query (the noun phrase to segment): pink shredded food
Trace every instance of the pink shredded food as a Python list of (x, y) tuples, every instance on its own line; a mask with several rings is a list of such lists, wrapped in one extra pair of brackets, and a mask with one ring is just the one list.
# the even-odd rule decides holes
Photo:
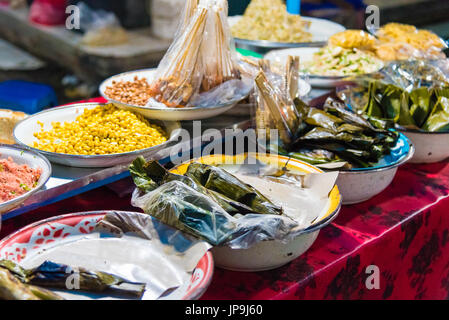
[(42, 171), (40, 168), (36, 169), (32, 169), (27, 165), (18, 165), (10, 158), (6, 159), (0, 159), (0, 203), (5, 202), (21, 195), (29, 191), (35, 187), (41, 175)]

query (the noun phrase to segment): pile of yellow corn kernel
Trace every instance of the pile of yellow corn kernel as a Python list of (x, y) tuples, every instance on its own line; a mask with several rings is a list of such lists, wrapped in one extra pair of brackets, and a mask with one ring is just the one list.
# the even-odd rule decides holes
[(110, 104), (103, 106), (98, 106), (92, 109), (85, 109), (83, 113), (72, 122), (66, 122), (62, 124), (59, 122), (53, 122), (51, 130), (45, 131), (42, 123), (38, 123), (41, 127), (41, 131), (33, 134), (39, 140), (32, 145), (38, 149), (44, 151), (76, 155), (101, 155), (122, 153), (135, 151), (155, 146), (167, 141), (166, 133), (159, 126), (149, 123), (145, 118), (138, 114), (128, 111), (120, 109)]

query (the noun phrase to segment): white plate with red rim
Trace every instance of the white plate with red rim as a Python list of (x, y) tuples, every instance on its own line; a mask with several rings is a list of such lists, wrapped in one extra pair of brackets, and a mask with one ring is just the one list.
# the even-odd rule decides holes
[[(34, 223), (19, 230), (0, 241), (0, 259), (8, 259), (20, 264), (30, 258), (54, 247), (72, 241), (73, 238), (89, 234), (93, 232), (97, 223), (109, 212), (107, 211), (91, 211), (57, 216)], [(190, 283), (185, 283), (160, 299), (175, 300), (194, 300), (199, 299), (206, 290), (211, 282), (214, 268), (214, 264), (212, 254), (208, 251), (199, 261), (190, 279)]]

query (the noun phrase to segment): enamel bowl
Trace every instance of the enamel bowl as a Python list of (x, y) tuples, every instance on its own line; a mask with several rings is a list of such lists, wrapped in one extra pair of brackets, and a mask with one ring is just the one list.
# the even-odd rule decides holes
[(86, 109), (92, 109), (100, 105), (101, 106), (106, 104), (92, 103), (78, 103), (54, 108), (43, 111), (28, 117), (17, 124), (14, 130), (14, 137), (17, 143), (45, 156), (53, 163), (74, 167), (97, 168), (102, 168), (131, 163), (137, 156), (149, 157), (169, 146), (176, 143), (181, 132), (181, 127), (179, 122), (162, 121), (153, 121), (164, 129), (169, 138), (166, 142), (149, 148), (128, 152), (115, 154), (101, 155), (75, 155), (44, 151), (31, 147), (36, 140), (33, 134), (40, 131), (41, 127), (38, 122), (43, 123), (45, 131), (52, 129), (52, 122), (73, 122)]
[(39, 154), (24, 148), (12, 145), (4, 145), (0, 144), (0, 159), (9, 158), (9, 157), (16, 163), (20, 165), (25, 164), (34, 169), (40, 168), (42, 171), (41, 175), (36, 186), (29, 191), (22, 195), (0, 204), (0, 228), (1, 226), (1, 214), (9, 211), (19, 206), (29, 198), (33, 194), (37, 192), (43, 188), (51, 175), (52, 168), (50, 162), (44, 157)]
[[(317, 218), (307, 227), (299, 232), (297, 236), (290, 241), (286, 243), (274, 240), (262, 241), (255, 244), (247, 249), (233, 249), (227, 246), (216, 246), (211, 249), (214, 257), (215, 265), (224, 269), (249, 272), (274, 269), (282, 266), (299, 257), (311, 247), (316, 239), (321, 229), (329, 224), (338, 215), (341, 205), (341, 196), (338, 187), (334, 186), (328, 197), (327, 206)], [(171, 170), (175, 173), (184, 174), (189, 164), (194, 161), (212, 165), (242, 163), (247, 155), (251, 155), (261, 162), (282, 167), (286, 166), (290, 171), (302, 173), (322, 173), (323, 171), (311, 165), (301, 161), (281, 156), (250, 153), (233, 156), (215, 155), (202, 157), (181, 165)]]
[(439, 162), (449, 158), (449, 132), (429, 132), (406, 130), (407, 131), (400, 131), (411, 140), (415, 147), (415, 153), (413, 157), (410, 161), (410, 163), (430, 163)]
[(384, 157), (376, 166), (367, 168), (360, 168), (348, 170), (340, 170), (338, 175), (337, 184), (342, 195), (344, 205), (360, 203), (369, 199), (380, 193), (388, 187), (394, 178), (399, 166), (409, 161), (413, 157), (415, 150), (413, 143), (401, 133), (398, 142), (395, 148), (393, 148), (390, 155)]

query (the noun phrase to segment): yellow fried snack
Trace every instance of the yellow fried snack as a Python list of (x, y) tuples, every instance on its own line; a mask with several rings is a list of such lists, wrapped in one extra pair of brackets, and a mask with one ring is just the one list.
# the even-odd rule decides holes
[(66, 122), (63, 124), (56, 122), (52, 123), (52, 129), (47, 131), (43, 130), (43, 124), (39, 123), (42, 127), (41, 131), (33, 134), (39, 142), (34, 142), (34, 147), (40, 150), (59, 153), (78, 155), (102, 155), (129, 152), (149, 148), (167, 141), (165, 132), (158, 126), (150, 123), (140, 115), (129, 111), (120, 109), (110, 104), (105, 106), (98, 106), (92, 109), (85, 109), (83, 113), (72, 122)]
[(362, 49), (371, 50), (375, 44), (376, 38), (368, 33), (362, 30), (345, 30), (345, 31), (337, 33), (331, 36), (328, 41), (329, 45), (338, 46), (347, 49), (351, 49), (355, 48)]

